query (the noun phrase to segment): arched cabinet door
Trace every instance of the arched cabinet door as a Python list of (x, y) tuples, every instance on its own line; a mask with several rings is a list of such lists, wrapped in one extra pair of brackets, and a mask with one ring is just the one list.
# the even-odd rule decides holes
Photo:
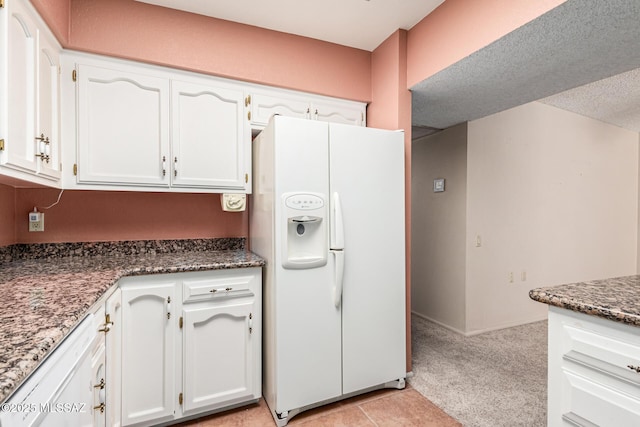
[(61, 48), (46, 26), (27, 2), (10, 0), (1, 12), (6, 14), (6, 28), (0, 27), (0, 31), (5, 31), (7, 63), (0, 66), (0, 75), (6, 74), (6, 88), (0, 91), (7, 94), (0, 107), (0, 138), (3, 142), (0, 153), (0, 164), (21, 173), (44, 178), (45, 182), (60, 180), (59, 122), (59, 95), (60, 91), (59, 78), (59, 57)]
[(169, 173), (170, 158), (169, 137), (169, 81), (163, 78), (130, 72), (113, 67), (109, 68), (80, 64), (77, 68), (78, 92), (78, 154), (77, 179), (79, 183), (115, 184), (168, 187), (170, 182)]
[(244, 190), (248, 183), (249, 168), (245, 157), (250, 155), (250, 149), (247, 150), (243, 117), (244, 107), (244, 92), (236, 87), (173, 80), (171, 84), (172, 88), (172, 139), (171, 178), (173, 186), (188, 187), (217, 188), (233, 190)]
[(211, 406), (219, 406), (223, 403), (240, 402), (251, 398), (254, 393), (254, 340), (259, 339), (259, 335), (253, 333), (254, 300), (252, 299), (217, 306), (193, 308), (184, 306), (184, 319), (183, 369), (184, 375), (184, 413)]
[(175, 380), (176, 313), (179, 303), (175, 297), (176, 287), (174, 282), (156, 282), (151, 281), (136, 285), (121, 285), (123, 333), (122, 331), (121, 396), (122, 425), (128, 425), (152, 420), (157, 422), (174, 419), (176, 399), (174, 394)]

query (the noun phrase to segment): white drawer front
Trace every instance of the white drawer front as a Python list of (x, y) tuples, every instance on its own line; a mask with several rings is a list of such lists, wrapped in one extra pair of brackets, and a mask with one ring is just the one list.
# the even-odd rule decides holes
[(564, 370), (563, 375), (567, 393), (572, 411), (562, 414), (564, 420), (577, 419), (581, 421), (578, 425), (588, 426), (593, 425), (602, 427), (636, 426), (640, 425), (640, 400), (617, 390), (595, 382), (575, 372)]
[(254, 285), (255, 275), (247, 274), (222, 274), (218, 277), (211, 277), (199, 279), (187, 279), (183, 281), (183, 302), (196, 302), (205, 300), (218, 299), (234, 298), (254, 295), (252, 287)]

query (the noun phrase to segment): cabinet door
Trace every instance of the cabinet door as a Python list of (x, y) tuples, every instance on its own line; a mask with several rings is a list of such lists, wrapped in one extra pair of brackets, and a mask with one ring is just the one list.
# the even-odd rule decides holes
[(346, 124), (361, 126), (365, 126), (365, 105), (360, 106), (356, 104), (350, 105), (344, 103), (325, 101), (312, 102), (311, 108), (312, 118), (321, 121)]
[(293, 98), (283, 98), (275, 97), (259, 93), (253, 93), (250, 98), (251, 112), (251, 123), (266, 126), (273, 115), (281, 115), (291, 117), (306, 118), (310, 118), (310, 105), (308, 100)]
[(93, 417), (91, 425), (94, 427), (104, 427), (106, 424), (105, 411), (106, 413), (106, 351), (105, 332), (101, 332), (105, 329), (104, 319), (105, 321), (105, 307), (103, 304), (94, 314), (94, 328), (96, 332), (96, 337), (92, 345), (91, 360), (91, 389), (93, 394), (93, 398), (90, 402), (91, 408), (86, 408), (87, 412), (92, 413)]
[(121, 291), (119, 287), (109, 298), (105, 305), (105, 309), (110, 321), (109, 330), (105, 337), (106, 355), (105, 354), (106, 366), (106, 377), (105, 381), (106, 401), (105, 415), (106, 419), (106, 425), (110, 427), (119, 427), (121, 424), (121, 371), (122, 349), (121, 345), (122, 335), (122, 314)]
[(122, 288), (122, 323), (124, 327), (122, 337), (122, 383), (121, 388), (122, 424), (127, 425), (149, 421), (159, 422), (173, 419), (177, 397), (175, 393), (175, 321), (176, 317), (172, 310), (177, 303), (174, 283), (152, 284), (151, 282)]
[(177, 81), (172, 81), (172, 145), (173, 149), (172, 166), (172, 185), (179, 186), (233, 189), (244, 189), (246, 183), (245, 174), (250, 173), (245, 167), (246, 148), (243, 115), (243, 90)]
[(78, 65), (78, 183), (92, 183), (158, 186), (169, 186), (169, 158), (168, 103), (169, 83), (168, 79), (152, 77), (116, 69), (110, 69), (84, 65)]
[(41, 33), (39, 40), (37, 60), (38, 69), (37, 78), (37, 102), (35, 135), (45, 139), (36, 141), (36, 154), (39, 154), (39, 166), (38, 170), (40, 174), (54, 179), (60, 179), (60, 148), (59, 113), (60, 109), (59, 96), (60, 90), (59, 77), (60, 57), (59, 52), (54, 42)]
[(7, 104), (7, 124), (8, 128), (5, 144), (5, 154), (2, 164), (21, 170), (35, 173), (37, 169), (37, 159), (35, 149), (35, 94), (36, 86), (35, 82), (37, 34), (37, 30), (34, 22), (29, 16), (23, 5), (16, 1), (11, 1), (8, 19), (8, 76)]
[(185, 305), (184, 312), (183, 370), (184, 392), (184, 409), (185, 413), (207, 407), (211, 409), (224, 406), (260, 397), (255, 391), (254, 347), (260, 345), (260, 334), (254, 342), (253, 326), (254, 306), (253, 300), (246, 301), (211, 307), (192, 308)]

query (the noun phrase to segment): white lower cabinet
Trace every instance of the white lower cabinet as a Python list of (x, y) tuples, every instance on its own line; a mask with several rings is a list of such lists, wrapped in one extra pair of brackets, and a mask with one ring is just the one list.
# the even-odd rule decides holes
[(550, 307), (549, 315), (548, 382), (548, 426), (582, 426), (586, 427), (599, 426), (640, 426), (640, 328), (568, 310)]
[(256, 268), (236, 269), (129, 277), (118, 282), (122, 292), (121, 353), (122, 375), (120, 384), (122, 425), (146, 426), (193, 417), (257, 401), (261, 394), (261, 268)]
[(160, 422), (173, 419), (175, 408), (175, 353), (177, 329), (176, 324), (176, 313), (173, 309), (178, 309), (176, 298), (176, 282), (166, 276), (162, 278), (144, 277), (139, 279), (131, 278), (124, 278), (121, 283), (122, 299), (122, 347), (121, 352), (122, 380), (121, 393), (122, 425), (130, 425), (150, 421)]

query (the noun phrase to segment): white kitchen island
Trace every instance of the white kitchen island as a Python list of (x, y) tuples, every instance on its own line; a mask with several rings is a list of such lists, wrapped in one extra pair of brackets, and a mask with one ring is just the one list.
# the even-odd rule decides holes
[(548, 363), (548, 426), (640, 426), (640, 276), (623, 277), (535, 289), (530, 292), (530, 298), (549, 305)]

